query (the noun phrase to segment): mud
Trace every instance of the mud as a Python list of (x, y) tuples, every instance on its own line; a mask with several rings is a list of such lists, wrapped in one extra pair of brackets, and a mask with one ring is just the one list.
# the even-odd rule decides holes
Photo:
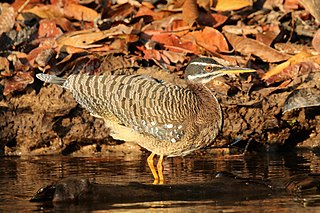
[[(95, 154), (105, 155), (108, 151), (108, 147), (123, 144), (123, 142), (113, 140), (109, 135), (109, 130), (105, 128), (102, 120), (92, 117), (74, 101), (70, 93), (55, 85), (42, 85), (40, 81), (36, 81), (25, 93), (12, 95), (0, 98), (0, 149), (2, 154), (11, 155), (58, 154), (74, 154), (78, 155)], [(249, 149), (258, 150), (276, 150), (298, 146), (303, 146), (314, 148), (319, 145), (320, 137), (320, 112), (319, 107), (313, 107), (294, 110), (283, 114), (284, 103), (289, 94), (296, 89), (319, 87), (320, 77), (320, 71), (296, 78), (284, 87), (267, 87), (246, 78), (231, 78), (222, 84), (228, 88), (221, 91), (217, 89), (216, 96), (220, 101), (224, 115), (224, 124), (222, 132), (212, 145), (214, 147), (226, 147), (238, 140), (237, 146), (244, 147), (250, 141)], [(130, 151), (140, 151), (139, 147), (135, 145), (128, 145)], [(213, 83), (211, 87), (216, 87)]]

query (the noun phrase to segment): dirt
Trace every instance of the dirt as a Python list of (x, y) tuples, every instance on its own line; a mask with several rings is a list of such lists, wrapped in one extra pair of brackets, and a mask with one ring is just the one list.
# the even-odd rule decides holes
[[(104, 125), (102, 120), (91, 116), (75, 102), (70, 93), (55, 85), (47, 85), (41, 86), (41, 82), (37, 81), (23, 94), (19, 94), (2, 97), (0, 103), (1, 110), (0, 125), (0, 150), (7, 155), (71, 154), (78, 155), (96, 154), (103, 155), (108, 153), (108, 147), (116, 151), (118, 144), (120, 151), (127, 150), (123, 146), (123, 142), (114, 140), (108, 135), (109, 131)], [(284, 103), (289, 94), (296, 89), (315, 87), (319, 87), (320, 77), (320, 71), (296, 78), (283, 89), (279, 87), (263, 87), (253, 86), (247, 79), (229, 78), (237, 87), (236, 91), (225, 93), (216, 92), (216, 96), (220, 101), (224, 116), (224, 124), (222, 132), (211, 146), (216, 147), (227, 146), (239, 140), (236, 146), (244, 147), (250, 140), (250, 149), (255, 151), (266, 150), (278, 150), (301, 146), (313, 148), (319, 146), (320, 132), (320, 112), (319, 107), (313, 107), (294, 110), (283, 114)], [(141, 150), (138, 145), (128, 145), (129, 152)]]
[[(230, 142), (238, 138), (242, 141), (252, 140), (258, 150), (258, 147), (266, 149), (279, 149), (298, 146), (314, 147), (318, 145), (320, 136), (319, 133), (320, 117), (319, 108), (315, 107), (305, 108), (290, 111), (283, 114), (283, 110), (286, 99), (291, 92), (296, 89), (309, 88), (314, 88), (319, 87), (320, 77), (320, 73), (314, 73), (306, 75), (300, 76), (287, 85), (284, 89), (269, 87), (265, 88), (253, 89), (249, 96), (237, 94), (237, 97), (232, 98), (228, 96), (222, 97), (221, 103), (224, 113), (224, 128), (222, 138), (228, 138)], [(234, 104), (229, 104), (230, 99), (237, 99)], [(240, 100), (247, 98), (247, 100)]]

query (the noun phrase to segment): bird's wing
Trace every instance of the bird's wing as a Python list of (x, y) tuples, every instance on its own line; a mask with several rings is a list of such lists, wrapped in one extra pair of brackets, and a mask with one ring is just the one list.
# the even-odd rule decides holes
[(82, 75), (71, 75), (68, 79), (69, 87), (77, 101), (83, 106), (88, 109), (91, 113), (116, 122), (125, 126), (130, 127), (138, 132), (151, 135), (163, 140), (174, 142), (178, 141), (184, 136), (187, 121), (190, 119), (190, 113), (196, 113), (196, 105), (189, 104), (196, 102), (196, 98), (194, 94), (191, 90), (184, 88), (149, 77), (141, 75), (96, 76)]

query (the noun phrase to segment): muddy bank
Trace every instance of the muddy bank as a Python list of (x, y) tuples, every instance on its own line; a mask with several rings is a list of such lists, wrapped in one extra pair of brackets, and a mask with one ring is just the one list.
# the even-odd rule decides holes
[[(10, 155), (49, 154), (106, 154), (111, 146), (124, 143), (121, 141), (116, 141), (109, 137), (109, 130), (105, 128), (102, 120), (92, 117), (74, 101), (70, 93), (55, 85), (43, 85), (40, 81), (36, 81), (25, 93), (1, 97), (0, 105), (1, 109), (0, 126), (0, 148), (3, 153)], [(256, 83), (249, 82), (247, 78), (232, 77), (225, 79), (223, 83), (209, 85), (216, 89), (216, 95), (220, 101), (223, 110), (224, 118), (223, 131), (211, 146), (227, 146), (238, 140), (237, 145), (244, 147), (250, 139), (250, 148), (255, 150), (266, 149), (274, 149), (300, 146), (317, 147), (320, 140), (320, 111), (318, 107), (305, 108), (291, 111), (283, 114), (285, 100), (292, 91), (303, 88), (319, 88), (320, 72), (315, 72), (298, 77), (289, 83), (285, 88), (277, 87), (264, 87)], [(121, 150), (134, 151), (139, 151), (140, 147), (130, 144), (125, 144), (126, 148), (119, 146)], [(221, 92), (221, 85), (229, 87)]]

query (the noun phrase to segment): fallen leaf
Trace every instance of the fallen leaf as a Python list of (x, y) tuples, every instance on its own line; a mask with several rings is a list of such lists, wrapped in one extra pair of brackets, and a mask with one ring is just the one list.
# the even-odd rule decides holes
[(305, 45), (289, 43), (278, 43), (274, 44), (275, 49), (276, 49), (281, 52), (284, 53), (291, 55), (295, 55), (306, 49), (306, 47)]
[(26, 58), (26, 59), (28, 62), (32, 67), (34, 66), (34, 62), (36, 58), (44, 49), (42, 46), (38, 46), (40, 47), (35, 48), (29, 52)]
[(175, 52), (186, 53), (203, 54), (203, 49), (207, 50), (211, 52), (218, 52), (216, 51), (223, 52), (228, 51), (228, 45), (225, 38), (220, 32), (213, 28), (209, 27), (206, 27), (202, 30), (189, 32), (189, 33), (184, 32), (181, 37), (178, 36), (174, 33), (164, 33), (161, 31), (145, 31), (146, 34), (150, 35), (152, 40), (162, 44), (169, 50)]
[(272, 84), (276, 82), (280, 82), (289, 79), (293, 79), (301, 75), (303, 75), (312, 72), (316, 72), (320, 70), (320, 55), (313, 55), (307, 52), (302, 52), (294, 56), (287, 61), (277, 66), (269, 71), (264, 75), (262, 79), (269, 84)]
[(320, 70), (320, 65), (314, 62), (310, 61), (303, 61), (305, 62), (300, 62), (289, 66), (283, 69), (280, 73), (273, 75), (267, 79), (265, 80), (268, 85), (278, 82), (282, 82), (282, 81), (294, 79), (299, 76), (310, 73), (311, 72), (315, 72), (316, 70)]
[(199, 6), (200, 7), (204, 8), (206, 11), (210, 11), (211, 2), (213, 1), (210, 0), (198, 0), (196, 1)]
[(154, 49), (147, 49), (143, 46), (141, 46), (139, 47), (138, 45), (137, 49), (141, 50), (144, 54), (143, 58), (148, 60), (152, 59), (150, 60), (154, 59), (159, 61), (160, 59), (161, 61), (161, 55), (159, 51)]
[(26, 59), (27, 55), (25, 53), (21, 53), (17, 52), (18, 53), (12, 53), (12, 54), (8, 56), (9, 61), (11, 61), (13, 65), (14, 69), (13, 69), (15, 74), (16, 71), (25, 72), (30, 71), (31, 67), (29, 63)]
[(40, 5), (42, 6), (37, 6), (30, 8), (32, 9), (24, 10), (24, 12), (28, 13), (32, 13), (43, 19), (52, 19), (60, 17), (63, 17), (63, 13), (62, 8), (61, 8), (56, 5)]
[(42, 19), (44, 20), (40, 20), (39, 24), (39, 28), (38, 32), (39, 38), (57, 37), (63, 34), (60, 28), (58, 28), (54, 20)]
[[(127, 3), (119, 5), (115, 5), (111, 8), (105, 8), (106, 13), (105, 17), (103, 13), (102, 17), (105, 18), (111, 18), (122, 17), (126, 17), (133, 13), (134, 12), (134, 8), (131, 4)], [(139, 9), (138, 14), (141, 8), (145, 8), (146, 7), (142, 5)], [(137, 18), (137, 13), (136, 16)]]
[(176, 35), (172, 33), (162, 33), (162, 31), (145, 31), (146, 34), (151, 36), (151, 38), (152, 40), (157, 42), (163, 44), (166, 49), (176, 52), (186, 52), (184, 53), (191, 52), (196, 52), (197, 50), (197, 48), (193, 41), (187, 41), (189, 40), (183, 41)]
[(256, 40), (260, 42), (266, 44), (264, 45), (270, 46), (274, 40), (278, 35), (279, 34), (274, 31), (265, 31), (264, 33), (260, 32), (256, 34)]
[(163, 50), (163, 55), (165, 55), (171, 62), (175, 64), (177, 63), (181, 63), (185, 60), (186, 54), (182, 53), (175, 52)]
[(44, 49), (36, 56), (35, 60), (36, 64), (40, 66), (40, 67), (44, 67), (48, 65), (49, 61), (55, 56), (56, 52), (52, 49), (51, 48), (49, 49)]
[(158, 11), (160, 12), (155, 12), (155, 11), (150, 9), (150, 8), (143, 5), (143, 6), (140, 7), (135, 17), (146, 16), (150, 16), (154, 19), (152, 20), (160, 20), (164, 18), (165, 14), (164, 12)]
[(192, 26), (194, 22), (195, 23), (199, 16), (199, 13), (197, 4), (196, 0), (185, 0), (185, 1), (182, 8), (182, 16), (184, 21), (190, 26)]
[(283, 6), (285, 10), (295, 10), (299, 8), (299, 0), (285, 0)]
[(67, 3), (64, 7), (63, 12), (67, 17), (75, 19), (81, 21), (87, 21), (92, 22), (99, 17), (99, 14), (94, 10), (90, 8), (77, 4), (71, 3)]
[(253, 39), (247, 38), (246, 38), (232, 34), (225, 33), (228, 40), (235, 50), (239, 52), (244, 55), (252, 54), (260, 58), (264, 61), (269, 62), (276, 62), (283, 61), (289, 58), (289, 56), (274, 49), (260, 42)]
[(28, 84), (32, 84), (34, 81), (34, 79), (31, 73), (32, 72), (22, 72), (18, 71), (12, 78), (6, 80), (3, 92), (4, 95), (6, 96), (14, 91), (20, 91), (24, 89), (25, 89)]
[[(26, 1), (27, 0), (14, 0), (16, 1), (10, 1), (14, 3), (11, 3), (11, 6), (15, 9), (13, 10), (17, 11), (25, 6), (24, 9), (35, 7), (33, 6), (37, 4), (41, 4), (41, 2), (43, 0), (28, 0), (28, 4), (25, 5)], [(52, 4), (52, 1), (51, 2)]]
[(7, 58), (3, 57), (0, 57), (0, 75), (3, 76), (7, 77), (12, 75), (12, 72), (10, 72), (9, 65), (9, 60), (8, 62)]
[(261, 33), (263, 32), (262, 27), (258, 26), (239, 26), (231, 25), (227, 25), (222, 27), (223, 31), (224, 32), (232, 34), (242, 35), (255, 34)]
[(306, 59), (312, 56), (310, 53), (303, 51), (290, 58), (286, 61), (282, 63), (270, 70), (266, 73), (265, 74), (262, 79), (265, 80), (269, 79), (272, 76), (277, 74), (281, 72), (286, 68), (291, 65), (293, 65), (303, 61), (304, 61), (308, 60)]
[(312, 40), (312, 45), (314, 49), (320, 53), (320, 29), (318, 29), (314, 36)]
[(218, 13), (212, 13), (211, 15), (214, 21), (213, 25), (211, 26), (214, 28), (216, 28), (220, 26), (225, 23), (228, 19), (228, 16), (223, 15)]
[(186, 28), (186, 25), (182, 18), (181, 14), (175, 14), (168, 17), (165, 17), (159, 20), (154, 21), (149, 24), (148, 24), (142, 28), (142, 31), (157, 31), (161, 30), (170, 31), (178, 31), (189, 30), (189, 29), (188, 25)]
[(315, 18), (318, 23), (320, 23), (320, 9), (319, 4), (320, 6), (320, 1), (318, 0), (299, 0), (299, 4), (300, 3), (304, 6), (307, 11), (311, 13), (314, 18)]
[(190, 32), (186, 35), (182, 37), (182, 41), (186, 41), (187, 40), (192, 41), (194, 40), (196, 44), (200, 47), (204, 48), (209, 51), (211, 52), (215, 52), (219, 51), (220, 52), (224, 52), (228, 51), (228, 45), (226, 40), (224, 36), (217, 30), (211, 27), (205, 27), (203, 30)]
[(108, 30), (101, 31), (97, 31), (94, 29), (84, 30), (68, 33), (67, 33), (63, 35), (57, 39), (57, 43), (60, 47), (63, 46), (70, 46), (76, 48), (83, 48), (85, 49), (102, 46), (98, 44), (92, 44), (94, 43), (108, 37), (117, 36), (125, 34), (130, 34), (132, 29), (132, 28), (128, 27), (124, 25), (121, 24)]
[(56, 25), (60, 27), (63, 31), (67, 32), (71, 31), (75, 31), (75, 28), (71, 22), (66, 18), (62, 17), (57, 17), (59, 18), (52, 19), (55, 21)]
[(214, 8), (215, 10), (220, 11), (238, 10), (243, 8), (246, 7), (252, 6), (253, 4), (252, 0), (217, 0), (215, 5)]
[(0, 35), (3, 33), (10, 31), (13, 28), (15, 20), (15, 15), (13, 7), (6, 3), (0, 3)]
[(311, 88), (305, 88), (293, 91), (287, 98), (285, 102), (284, 110), (283, 114), (291, 110), (301, 108), (307, 107), (320, 106), (320, 89), (315, 87)]

